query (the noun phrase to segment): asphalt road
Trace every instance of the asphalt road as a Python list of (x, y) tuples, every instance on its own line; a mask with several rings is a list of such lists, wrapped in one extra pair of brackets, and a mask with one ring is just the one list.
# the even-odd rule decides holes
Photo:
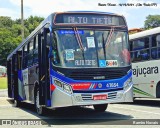
[[(156, 123), (157, 119), (160, 119), (160, 100), (149, 100), (139, 99), (137, 100), (133, 103), (125, 104), (127, 103), (121, 104), (109, 104), (108, 109), (103, 113), (99, 113), (94, 111), (93, 107), (75, 107), (63, 108), (55, 110), (52, 110), (46, 109), (45, 114), (45, 116), (40, 116), (35, 112), (34, 105), (24, 103), (20, 108), (14, 107), (13, 102), (12, 100), (7, 98), (8, 97), (0, 97), (0, 119), (9, 119), (7, 120), (14, 119), (19, 119), (23, 121), (27, 120), (28, 119), (42, 119), (40, 120), (41, 122), (46, 125), (40, 126), (37, 127), (49, 127), (53, 126), (62, 127), (63, 125), (67, 125), (64, 127), (75, 127), (79, 128), (84, 127), (90, 128), (89, 127), (107, 127), (113, 127), (111, 128), (120, 127), (125, 128), (136, 127), (140, 128), (143, 126), (141, 125), (136, 125), (133, 123), (142, 123), (148, 121), (148, 120), (152, 122), (152, 123)], [(159, 120), (159, 125), (145, 125), (142, 127), (149, 128), (155, 127), (159, 128), (160, 126), (160, 122)], [(0, 125), (0, 127), (4, 127), (6, 125)], [(31, 125), (30, 127), (36, 127), (35, 125)], [(26, 127), (28, 126), (24, 126), (22, 127)]]

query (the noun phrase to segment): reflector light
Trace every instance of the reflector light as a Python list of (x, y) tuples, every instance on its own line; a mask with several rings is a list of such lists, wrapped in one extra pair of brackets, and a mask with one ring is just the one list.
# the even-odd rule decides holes
[(50, 86), (50, 90), (53, 91), (54, 91), (56, 87), (52, 84)]

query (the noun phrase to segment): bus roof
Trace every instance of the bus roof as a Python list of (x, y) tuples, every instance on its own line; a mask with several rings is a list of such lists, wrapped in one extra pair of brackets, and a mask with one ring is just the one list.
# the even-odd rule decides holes
[(139, 38), (144, 37), (155, 34), (160, 33), (160, 27), (156, 27), (158, 28), (155, 28), (148, 30), (140, 32), (133, 34), (129, 35), (129, 40), (133, 40)]
[[(65, 12), (59, 12), (62, 13), (98, 13), (96, 14), (100, 13), (98, 14), (104, 14), (113, 15), (124, 16), (119, 14), (107, 12), (95, 11), (67, 11)], [(57, 13), (59, 13), (58, 11)]]
[(14, 51), (8, 55), (7, 60), (9, 60), (13, 55), (14, 54), (20, 49), (22, 48), (24, 44), (30, 40), (31, 38), (32, 37), (44, 26), (48, 23), (49, 24), (51, 24), (52, 20), (51, 19), (55, 14), (60, 13), (91, 13), (104, 14), (111, 15), (115, 15), (123, 17), (123, 15), (121, 15), (113, 13), (106, 12), (94, 11), (67, 11), (63, 12), (55, 12), (51, 14), (45, 19), (40, 23), (40, 24), (28, 37), (22, 41)]

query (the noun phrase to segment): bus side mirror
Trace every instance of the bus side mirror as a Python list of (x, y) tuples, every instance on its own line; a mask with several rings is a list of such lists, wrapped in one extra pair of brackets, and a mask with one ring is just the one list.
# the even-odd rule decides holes
[(53, 50), (54, 51), (50, 51), (48, 57), (52, 60), (54, 64), (56, 64), (60, 61), (58, 61), (57, 52)]

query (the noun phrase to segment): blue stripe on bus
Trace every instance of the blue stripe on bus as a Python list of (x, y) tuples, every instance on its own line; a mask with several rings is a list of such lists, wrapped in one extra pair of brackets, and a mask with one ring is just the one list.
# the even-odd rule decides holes
[(51, 100), (47, 100), (47, 107), (51, 107)]
[(22, 98), (19, 94), (18, 96), (18, 100), (21, 101), (25, 100), (26, 99)]
[(22, 70), (19, 70), (18, 73), (18, 79), (22, 82), (23, 81), (22, 74)]
[[(103, 80), (74, 80), (70, 78), (68, 78), (60, 74), (59, 74), (53, 70), (52, 69), (50, 70), (51, 76), (52, 77), (54, 77), (61, 81), (61, 82), (66, 83), (70, 85), (72, 84), (81, 83), (81, 82), (84, 83), (98, 84), (96, 85), (101, 84), (102, 84), (102, 86), (100, 89), (97, 85), (96, 88), (89, 89), (92, 90), (97, 90), (99, 91), (105, 89), (112, 89), (123, 88), (124, 84), (125, 81), (132, 76), (132, 72), (130, 69), (130, 72), (123, 77), (119, 78), (119, 79)], [(116, 84), (118, 83), (118, 86), (116, 87), (108, 87), (105, 85), (109, 84), (113, 84), (111, 83)], [(53, 85), (53, 81), (51, 81), (52, 83)]]

